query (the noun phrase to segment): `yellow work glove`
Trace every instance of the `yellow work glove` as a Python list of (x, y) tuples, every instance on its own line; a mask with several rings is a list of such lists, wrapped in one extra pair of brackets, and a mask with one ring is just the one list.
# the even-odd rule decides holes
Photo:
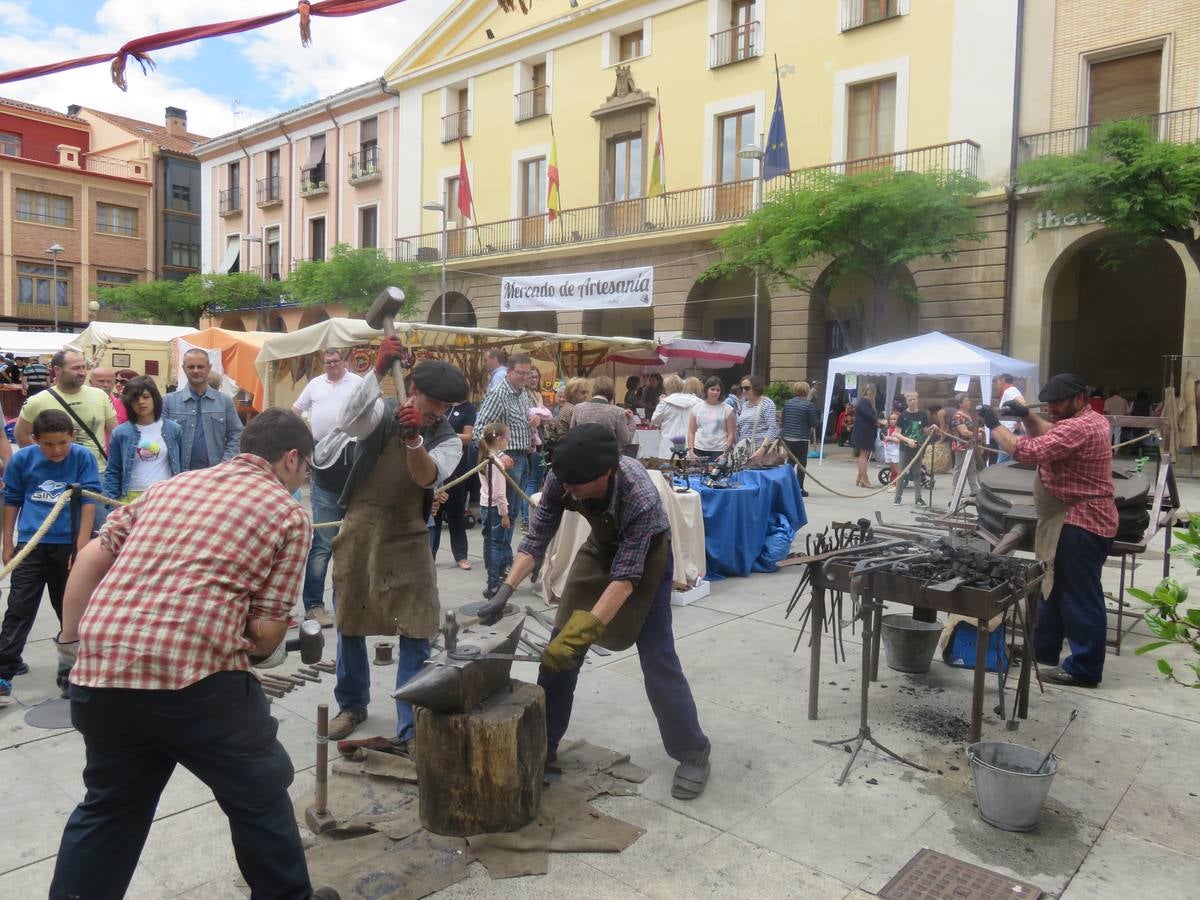
[(545, 648), (540, 664), (551, 672), (561, 672), (575, 667), (590, 645), (602, 635), (605, 627), (603, 623), (590, 612), (583, 610), (575, 610), (564, 627)]

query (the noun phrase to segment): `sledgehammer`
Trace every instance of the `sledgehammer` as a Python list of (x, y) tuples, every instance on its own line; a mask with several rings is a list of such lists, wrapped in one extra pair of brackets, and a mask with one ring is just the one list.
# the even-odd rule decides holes
[[(372, 329), (382, 329), (386, 338), (395, 335), (394, 324), (395, 316), (402, 310), (405, 297), (404, 292), (397, 287), (389, 286), (378, 295), (365, 315), (365, 320)], [(406, 400), (402, 363), (398, 360), (393, 363), (392, 375), (395, 383), (398, 401), (402, 406)]]
[(336, 827), (336, 821), (327, 809), (328, 791), (328, 707), (325, 703), (317, 706), (317, 722), (316, 729), (317, 741), (316, 782), (314, 803), (308, 806), (305, 813), (306, 825), (313, 834), (317, 835)]

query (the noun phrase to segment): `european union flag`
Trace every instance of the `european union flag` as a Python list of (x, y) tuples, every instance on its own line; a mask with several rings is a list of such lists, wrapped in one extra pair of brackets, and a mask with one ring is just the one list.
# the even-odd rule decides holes
[(768, 181), (790, 171), (787, 136), (779, 76), (777, 72), (777, 89), (775, 103), (769, 130), (763, 165), (763, 178)]

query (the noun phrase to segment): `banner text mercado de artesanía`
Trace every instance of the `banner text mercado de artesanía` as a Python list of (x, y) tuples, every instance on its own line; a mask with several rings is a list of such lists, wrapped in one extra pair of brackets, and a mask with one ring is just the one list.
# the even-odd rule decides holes
[(508, 312), (547, 310), (577, 310), (651, 306), (653, 293), (653, 267), (646, 267), (564, 274), (503, 277), (501, 291), (501, 311)]

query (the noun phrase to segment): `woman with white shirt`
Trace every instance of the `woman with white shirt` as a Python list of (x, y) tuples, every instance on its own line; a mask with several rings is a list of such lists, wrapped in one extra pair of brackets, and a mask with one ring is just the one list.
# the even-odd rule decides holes
[(687, 439), (689, 459), (703, 459), (708, 462), (713, 462), (733, 445), (736, 431), (736, 419), (734, 409), (723, 398), (723, 384), (717, 376), (711, 376), (704, 384), (705, 394), (704, 401), (694, 406), (690, 412)]
[(650, 421), (659, 428), (659, 442), (656, 453), (651, 454), (660, 459), (669, 459), (673, 452), (673, 445), (676, 438), (682, 447), (686, 442), (692, 410), (702, 402), (699, 397), (684, 390), (683, 380), (677, 375), (667, 375), (663, 382), (664, 395), (655, 407)]

